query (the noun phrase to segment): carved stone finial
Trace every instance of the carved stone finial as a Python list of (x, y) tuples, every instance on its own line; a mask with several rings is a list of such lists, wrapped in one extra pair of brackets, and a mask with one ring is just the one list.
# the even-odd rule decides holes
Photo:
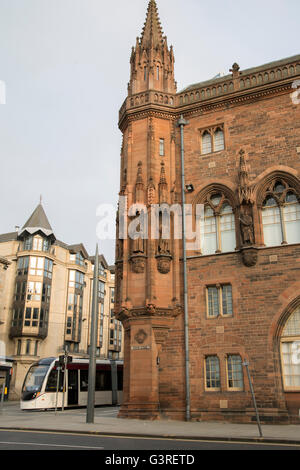
[(232, 73), (233, 77), (233, 78), (237, 78), (239, 75), (240, 66), (236, 63), (235, 62), (232, 66), (232, 67), (229, 71)]
[(162, 203), (167, 203), (168, 201), (168, 186), (166, 178), (165, 167), (164, 163), (162, 161), (161, 165), (161, 169), (159, 185), (159, 202)]
[(139, 161), (138, 166), (136, 183), (135, 188), (135, 199), (137, 203), (144, 203), (144, 196), (145, 198), (144, 189), (144, 185), (142, 173), (142, 163), (143, 162)]
[(239, 200), (240, 204), (246, 203), (247, 204), (252, 204), (253, 202), (253, 198), (252, 193), (253, 191), (250, 182), (250, 180), (247, 167), (245, 160), (245, 152), (242, 148), (239, 152), (240, 159), (239, 164), (239, 177), (238, 190)]

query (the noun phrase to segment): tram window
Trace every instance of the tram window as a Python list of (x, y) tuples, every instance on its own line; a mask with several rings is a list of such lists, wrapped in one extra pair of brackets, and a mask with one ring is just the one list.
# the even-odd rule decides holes
[(80, 370), (80, 391), (88, 391), (88, 370)]
[(104, 391), (111, 390), (111, 372), (109, 371), (97, 371), (96, 374), (96, 391)]
[(118, 390), (122, 390), (123, 388), (123, 371), (119, 371), (117, 372), (118, 382)]
[[(49, 375), (45, 391), (48, 392), (56, 392), (57, 386), (57, 372), (59, 372), (55, 369), (52, 369)], [(63, 374), (60, 370), (59, 379), (59, 391), (61, 392), (63, 389)]]

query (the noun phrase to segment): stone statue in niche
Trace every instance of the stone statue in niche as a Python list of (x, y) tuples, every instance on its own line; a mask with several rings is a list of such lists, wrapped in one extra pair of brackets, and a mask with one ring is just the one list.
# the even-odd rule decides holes
[(164, 255), (170, 255), (170, 242), (169, 238), (166, 238), (166, 235), (170, 234), (170, 230), (168, 213), (167, 212), (167, 216), (165, 221), (164, 214), (160, 213), (159, 216), (159, 237), (157, 249), (157, 254)]
[[(172, 257), (170, 250), (170, 240), (166, 236), (170, 230), (170, 226), (164, 227), (164, 219), (163, 214), (159, 213), (159, 238), (157, 248), (157, 252), (156, 256), (157, 262), (157, 268), (159, 272), (163, 274), (167, 274), (170, 270), (170, 266)], [(164, 230), (165, 227), (168, 230)]]
[(253, 220), (252, 216), (249, 212), (249, 208), (247, 211), (245, 206), (241, 206), (240, 219), (240, 223), (242, 239), (243, 245), (250, 245), (254, 244), (254, 233)]

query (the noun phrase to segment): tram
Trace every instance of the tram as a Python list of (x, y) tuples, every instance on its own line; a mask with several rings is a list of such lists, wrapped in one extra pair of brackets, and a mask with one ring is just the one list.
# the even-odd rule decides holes
[[(21, 396), (20, 408), (24, 410), (37, 409), (43, 409), (43, 410), (66, 407), (83, 407), (87, 405), (88, 385), (88, 375), (89, 359), (72, 358), (72, 362), (69, 362), (66, 367), (66, 374), (65, 378), (59, 362), (59, 358), (51, 357), (45, 358), (31, 365), (24, 380)], [(96, 360), (95, 405), (116, 405), (122, 403), (123, 373), (123, 361), (103, 360)]]

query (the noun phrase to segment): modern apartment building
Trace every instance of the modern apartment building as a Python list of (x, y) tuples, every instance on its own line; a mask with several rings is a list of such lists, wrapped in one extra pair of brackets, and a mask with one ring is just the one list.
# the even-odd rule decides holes
[[(13, 399), (19, 397), (24, 377), (30, 364), (43, 357), (55, 357), (67, 350), (70, 355), (81, 357), (88, 357), (90, 334), (90, 324), (94, 265), (95, 257), (88, 254), (83, 244), (69, 245), (56, 239), (42, 205), (40, 203), (21, 229), (17, 227), (15, 231), (0, 235), (0, 337), (2, 354), (2, 369), (7, 371), (9, 397)], [(99, 255), (99, 302), (97, 355), (101, 358), (122, 358), (122, 330), (121, 323), (113, 317), (114, 299), (114, 265), (109, 267), (103, 255)]]

